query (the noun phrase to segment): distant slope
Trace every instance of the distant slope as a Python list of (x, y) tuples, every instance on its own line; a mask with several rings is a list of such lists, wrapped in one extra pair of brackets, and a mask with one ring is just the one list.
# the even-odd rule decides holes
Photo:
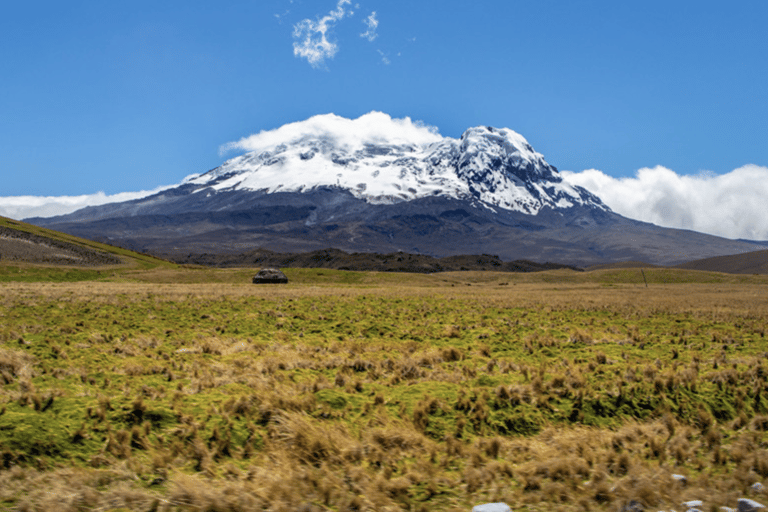
[(711, 271), (735, 274), (768, 274), (768, 250), (762, 250), (751, 252), (727, 256), (721, 256), (702, 259), (676, 265), (675, 268), (694, 270)]
[(580, 267), (618, 261), (644, 261), (660, 265), (673, 265), (701, 258), (754, 251), (765, 247), (689, 231), (665, 228), (624, 218), (614, 213), (595, 208), (575, 207), (557, 210), (544, 208), (534, 215), (483, 206), (466, 201), (442, 197), (422, 198), (390, 205), (369, 204), (346, 191), (332, 188), (318, 189), (303, 193), (275, 193), (193, 190), (187, 186), (138, 200), (86, 208), (67, 216), (29, 220), (36, 224), (86, 238), (107, 241), (112, 244), (151, 254), (227, 253), (234, 254), (259, 248), (280, 252), (309, 252), (332, 247), (349, 253), (368, 252), (385, 254), (399, 251), (441, 257), (471, 254), (496, 254), (503, 260), (556, 261)]
[(756, 240), (739, 239), (736, 241), (751, 243), (751, 244), (755, 244), (760, 246), (764, 246), (768, 249), (768, 240), (762, 240), (764, 241)]
[(147, 266), (147, 265), (168, 264), (160, 259), (52, 230), (0, 216), (0, 262), (20, 262), (36, 264), (75, 266), (86, 267), (110, 265)]
[(665, 268), (662, 266), (639, 261), (623, 261), (625, 262), (609, 263), (594, 265), (585, 268), (584, 270), (588, 271), (605, 270), (619, 269), (638, 268)]

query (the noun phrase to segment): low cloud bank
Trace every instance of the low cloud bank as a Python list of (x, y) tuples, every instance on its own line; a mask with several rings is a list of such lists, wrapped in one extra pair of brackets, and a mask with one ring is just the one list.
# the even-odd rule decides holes
[(768, 168), (755, 165), (746, 165), (725, 174), (704, 173), (697, 175), (680, 175), (669, 169), (660, 166), (640, 169), (634, 177), (615, 178), (595, 169), (578, 172), (562, 171), (563, 178), (571, 184), (581, 186), (598, 196), (614, 211), (626, 217), (656, 224), (660, 226), (687, 229), (735, 239), (768, 241)]
[(138, 199), (152, 195), (177, 185), (159, 187), (150, 191), (127, 192), (108, 195), (103, 192), (98, 192), (93, 194), (74, 196), (50, 196), (46, 197), (36, 196), (18, 196), (0, 197), (0, 215), (18, 220), (34, 217), (50, 217), (67, 214), (89, 206), (96, 206), (109, 203), (128, 201)]
[(273, 130), (266, 130), (219, 147), (221, 155), (233, 150), (252, 151), (264, 151), (281, 144), (291, 144), (306, 138), (327, 139), (339, 145), (352, 149), (361, 148), (365, 143), (414, 144), (429, 144), (443, 139), (436, 128), (412, 121), (409, 117), (394, 119), (382, 112), (371, 112), (356, 119), (349, 119), (332, 114), (318, 115), (303, 121), (287, 124)]

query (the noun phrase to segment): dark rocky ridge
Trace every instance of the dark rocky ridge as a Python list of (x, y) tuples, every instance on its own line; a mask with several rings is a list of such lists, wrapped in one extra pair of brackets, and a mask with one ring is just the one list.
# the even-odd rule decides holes
[(582, 270), (576, 267), (554, 263), (537, 263), (523, 260), (504, 262), (496, 255), (466, 255), (437, 258), (419, 254), (397, 253), (384, 254), (370, 253), (347, 253), (334, 248), (304, 253), (278, 253), (261, 249), (248, 252), (234, 255), (214, 254), (162, 255), (166, 258), (177, 263), (194, 264), (224, 268), (230, 267), (320, 268), (341, 270), (432, 273), (436, 272), (478, 270), (509, 272), (531, 272), (567, 268), (574, 270)]

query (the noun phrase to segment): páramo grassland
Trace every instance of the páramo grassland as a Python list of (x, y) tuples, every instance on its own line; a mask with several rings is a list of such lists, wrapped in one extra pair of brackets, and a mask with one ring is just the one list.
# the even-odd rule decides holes
[(750, 493), (751, 485), (768, 480), (768, 278), (661, 269), (638, 269), (514, 274), (469, 272), (423, 275), (288, 269), (289, 285), (250, 285), (253, 270), (185, 268), (166, 265), (153, 268), (73, 270), (3, 263), (0, 276), (0, 509), (52, 511), (113, 510), (212, 511), (468, 510), (478, 503), (501, 501), (531, 510), (616, 510), (631, 499), (655, 510), (668, 510), (689, 499), (703, 500), (708, 512)]

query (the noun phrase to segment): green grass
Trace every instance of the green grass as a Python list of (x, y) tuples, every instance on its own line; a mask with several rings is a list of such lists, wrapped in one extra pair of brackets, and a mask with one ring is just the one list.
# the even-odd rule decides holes
[(78, 268), (63, 268), (51, 267), (47, 268), (37, 267), (25, 267), (9, 265), (0, 266), (0, 282), (66, 282), (95, 281), (102, 280), (112, 272)]

